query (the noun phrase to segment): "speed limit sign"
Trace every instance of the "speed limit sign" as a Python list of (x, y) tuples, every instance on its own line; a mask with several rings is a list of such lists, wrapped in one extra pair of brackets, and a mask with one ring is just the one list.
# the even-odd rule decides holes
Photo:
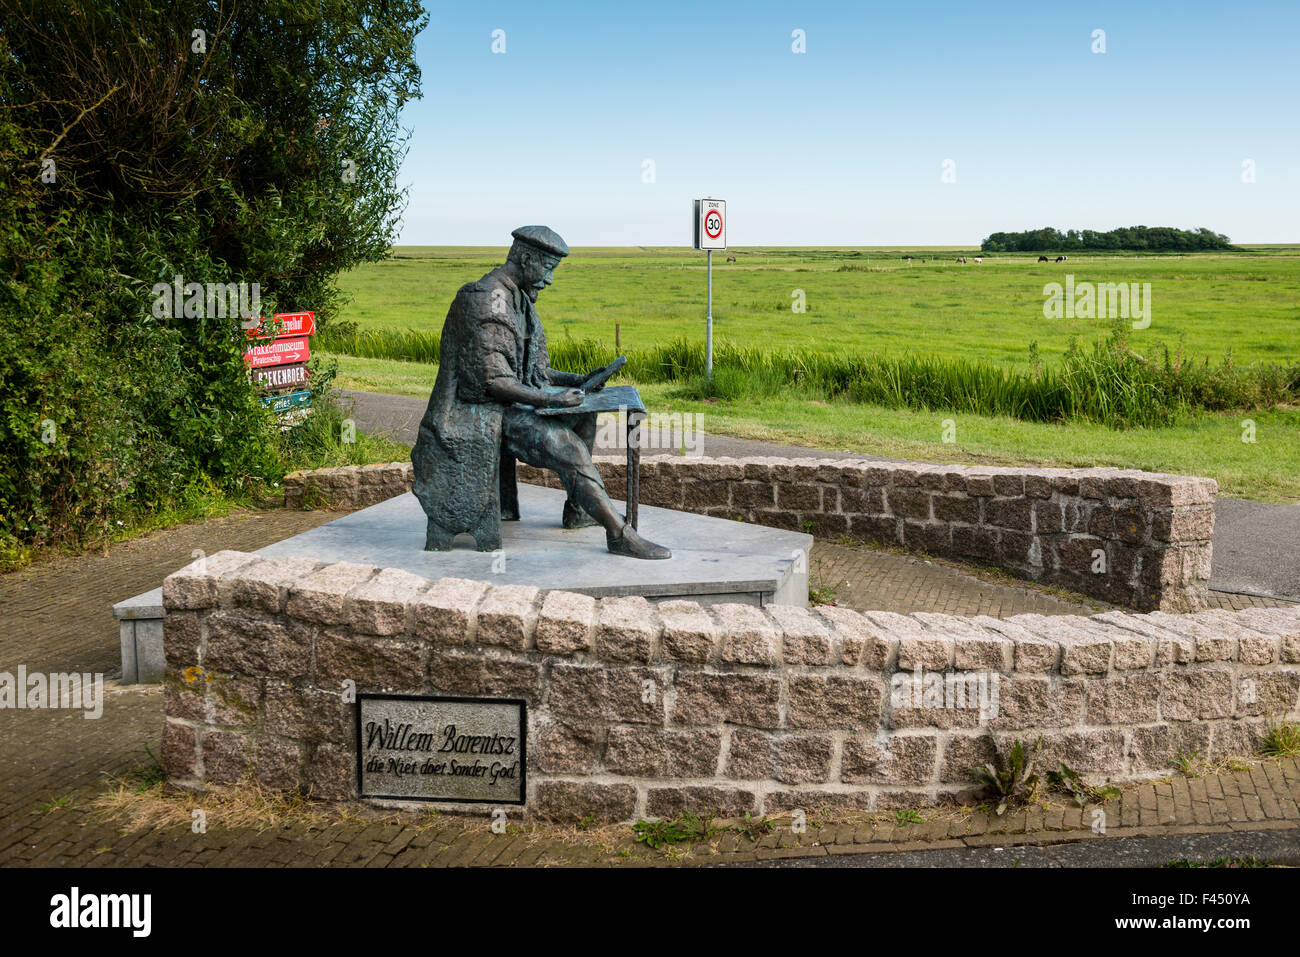
[(725, 201), (710, 199), (698, 199), (694, 201), (695, 210), (694, 235), (695, 239), (694, 248), (705, 250), (726, 249), (726, 218)]
[(706, 346), (706, 378), (712, 378), (713, 356), (712, 269), (712, 251), (726, 249), (726, 201), (706, 198), (693, 200), (694, 249), (707, 251)]

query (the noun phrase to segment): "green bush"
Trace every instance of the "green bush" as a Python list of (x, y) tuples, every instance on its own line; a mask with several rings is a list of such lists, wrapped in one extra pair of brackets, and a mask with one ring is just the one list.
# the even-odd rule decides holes
[[(24, 555), (29, 546), (102, 540), (126, 516), (140, 515), (207, 487), (236, 493), (275, 481), (301, 456), (295, 429), (282, 434), (258, 400), (242, 359), (246, 336), (237, 317), (155, 315), (152, 289), (179, 274), (185, 283), (258, 283), (264, 316), (274, 310), (312, 310), (326, 329), (341, 302), (333, 280), (340, 271), (387, 254), (404, 194), (393, 185), (403, 150), (397, 110), (419, 90), (412, 43), (425, 18), (417, 0), (324, 0), (309, 5), (276, 0), (224, 9), (219, 20), (202, 0), (121, 0), (112, 4), (13, 0), (0, 39), (0, 533), (0, 562)], [(205, 49), (195, 49), (194, 29), (205, 29)]]

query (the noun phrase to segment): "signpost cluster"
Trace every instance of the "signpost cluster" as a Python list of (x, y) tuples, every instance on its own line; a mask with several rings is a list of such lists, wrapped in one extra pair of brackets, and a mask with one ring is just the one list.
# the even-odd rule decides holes
[(243, 356), (255, 382), (263, 393), (260, 401), (280, 415), (310, 406), (309, 374), (306, 364), (310, 357), (309, 338), (315, 331), (314, 312), (277, 314), (248, 330), (249, 345)]
[(711, 307), (712, 295), (712, 251), (716, 249), (726, 249), (726, 203), (722, 200), (706, 198), (693, 200), (694, 249), (708, 250), (707, 259), (707, 307), (706, 330), (706, 378), (711, 379), (713, 363), (713, 320)]

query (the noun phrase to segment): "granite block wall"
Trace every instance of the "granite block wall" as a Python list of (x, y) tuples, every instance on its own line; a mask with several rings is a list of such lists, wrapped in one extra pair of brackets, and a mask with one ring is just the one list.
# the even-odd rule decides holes
[[(861, 462), (844, 460), (755, 458), (737, 459), (660, 456), (641, 460), (641, 503), (808, 532), (833, 541), (841, 536), (1008, 570), (1019, 577), (1060, 587), (1138, 610), (1192, 611), (1204, 608), (1211, 565), (1216, 483), (1209, 479), (1118, 469), (1030, 469)], [(285, 478), (286, 504), (298, 505), (307, 497), (353, 506), (366, 506), (411, 489), (412, 471), (409, 462), (295, 473)], [(625, 458), (619, 456), (596, 459), (608, 490), (617, 499), (625, 494)], [(554, 474), (520, 465), (520, 481), (559, 487)]]
[(1180, 751), (1213, 757), (1251, 754), (1270, 717), (1300, 718), (1300, 608), (1081, 616), (1020, 615), (1006, 620), (778, 606), (651, 604), (640, 598), (606, 599), (457, 579), (431, 581), (391, 568), (220, 552), (165, 579), (166, 720), (162, 756), (168, 780), (183, 788), (242, 781), (339, 800), (357, 796), (354, 692), (525, 698), (529, 704), (527, 815), (538, 819), (624, 821), (706, 810), (727, 815), (825, 807), (888, 808), (971, 794), (970, 770), (1016, 739), (1042, 742), (1045, 767), (1061, 759), (1090, 779), (1119, 781), (1169, 773)]

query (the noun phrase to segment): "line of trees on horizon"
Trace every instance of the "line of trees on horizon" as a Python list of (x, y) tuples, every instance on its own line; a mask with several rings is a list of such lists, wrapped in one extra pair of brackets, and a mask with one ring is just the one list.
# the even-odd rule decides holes
[(1033, 252), (1091, 250), (1191, 251), (1235, 249), (1226, 235), (1201, 227), (1194, 231), (1162, 226), (1156, 227), (1138, 225), (1118, 228), (1104, 232), (1072, 229), (1064, 231), (1051, 227), (1015, 232), (994, 232), (981, 242), (983, 252)]

